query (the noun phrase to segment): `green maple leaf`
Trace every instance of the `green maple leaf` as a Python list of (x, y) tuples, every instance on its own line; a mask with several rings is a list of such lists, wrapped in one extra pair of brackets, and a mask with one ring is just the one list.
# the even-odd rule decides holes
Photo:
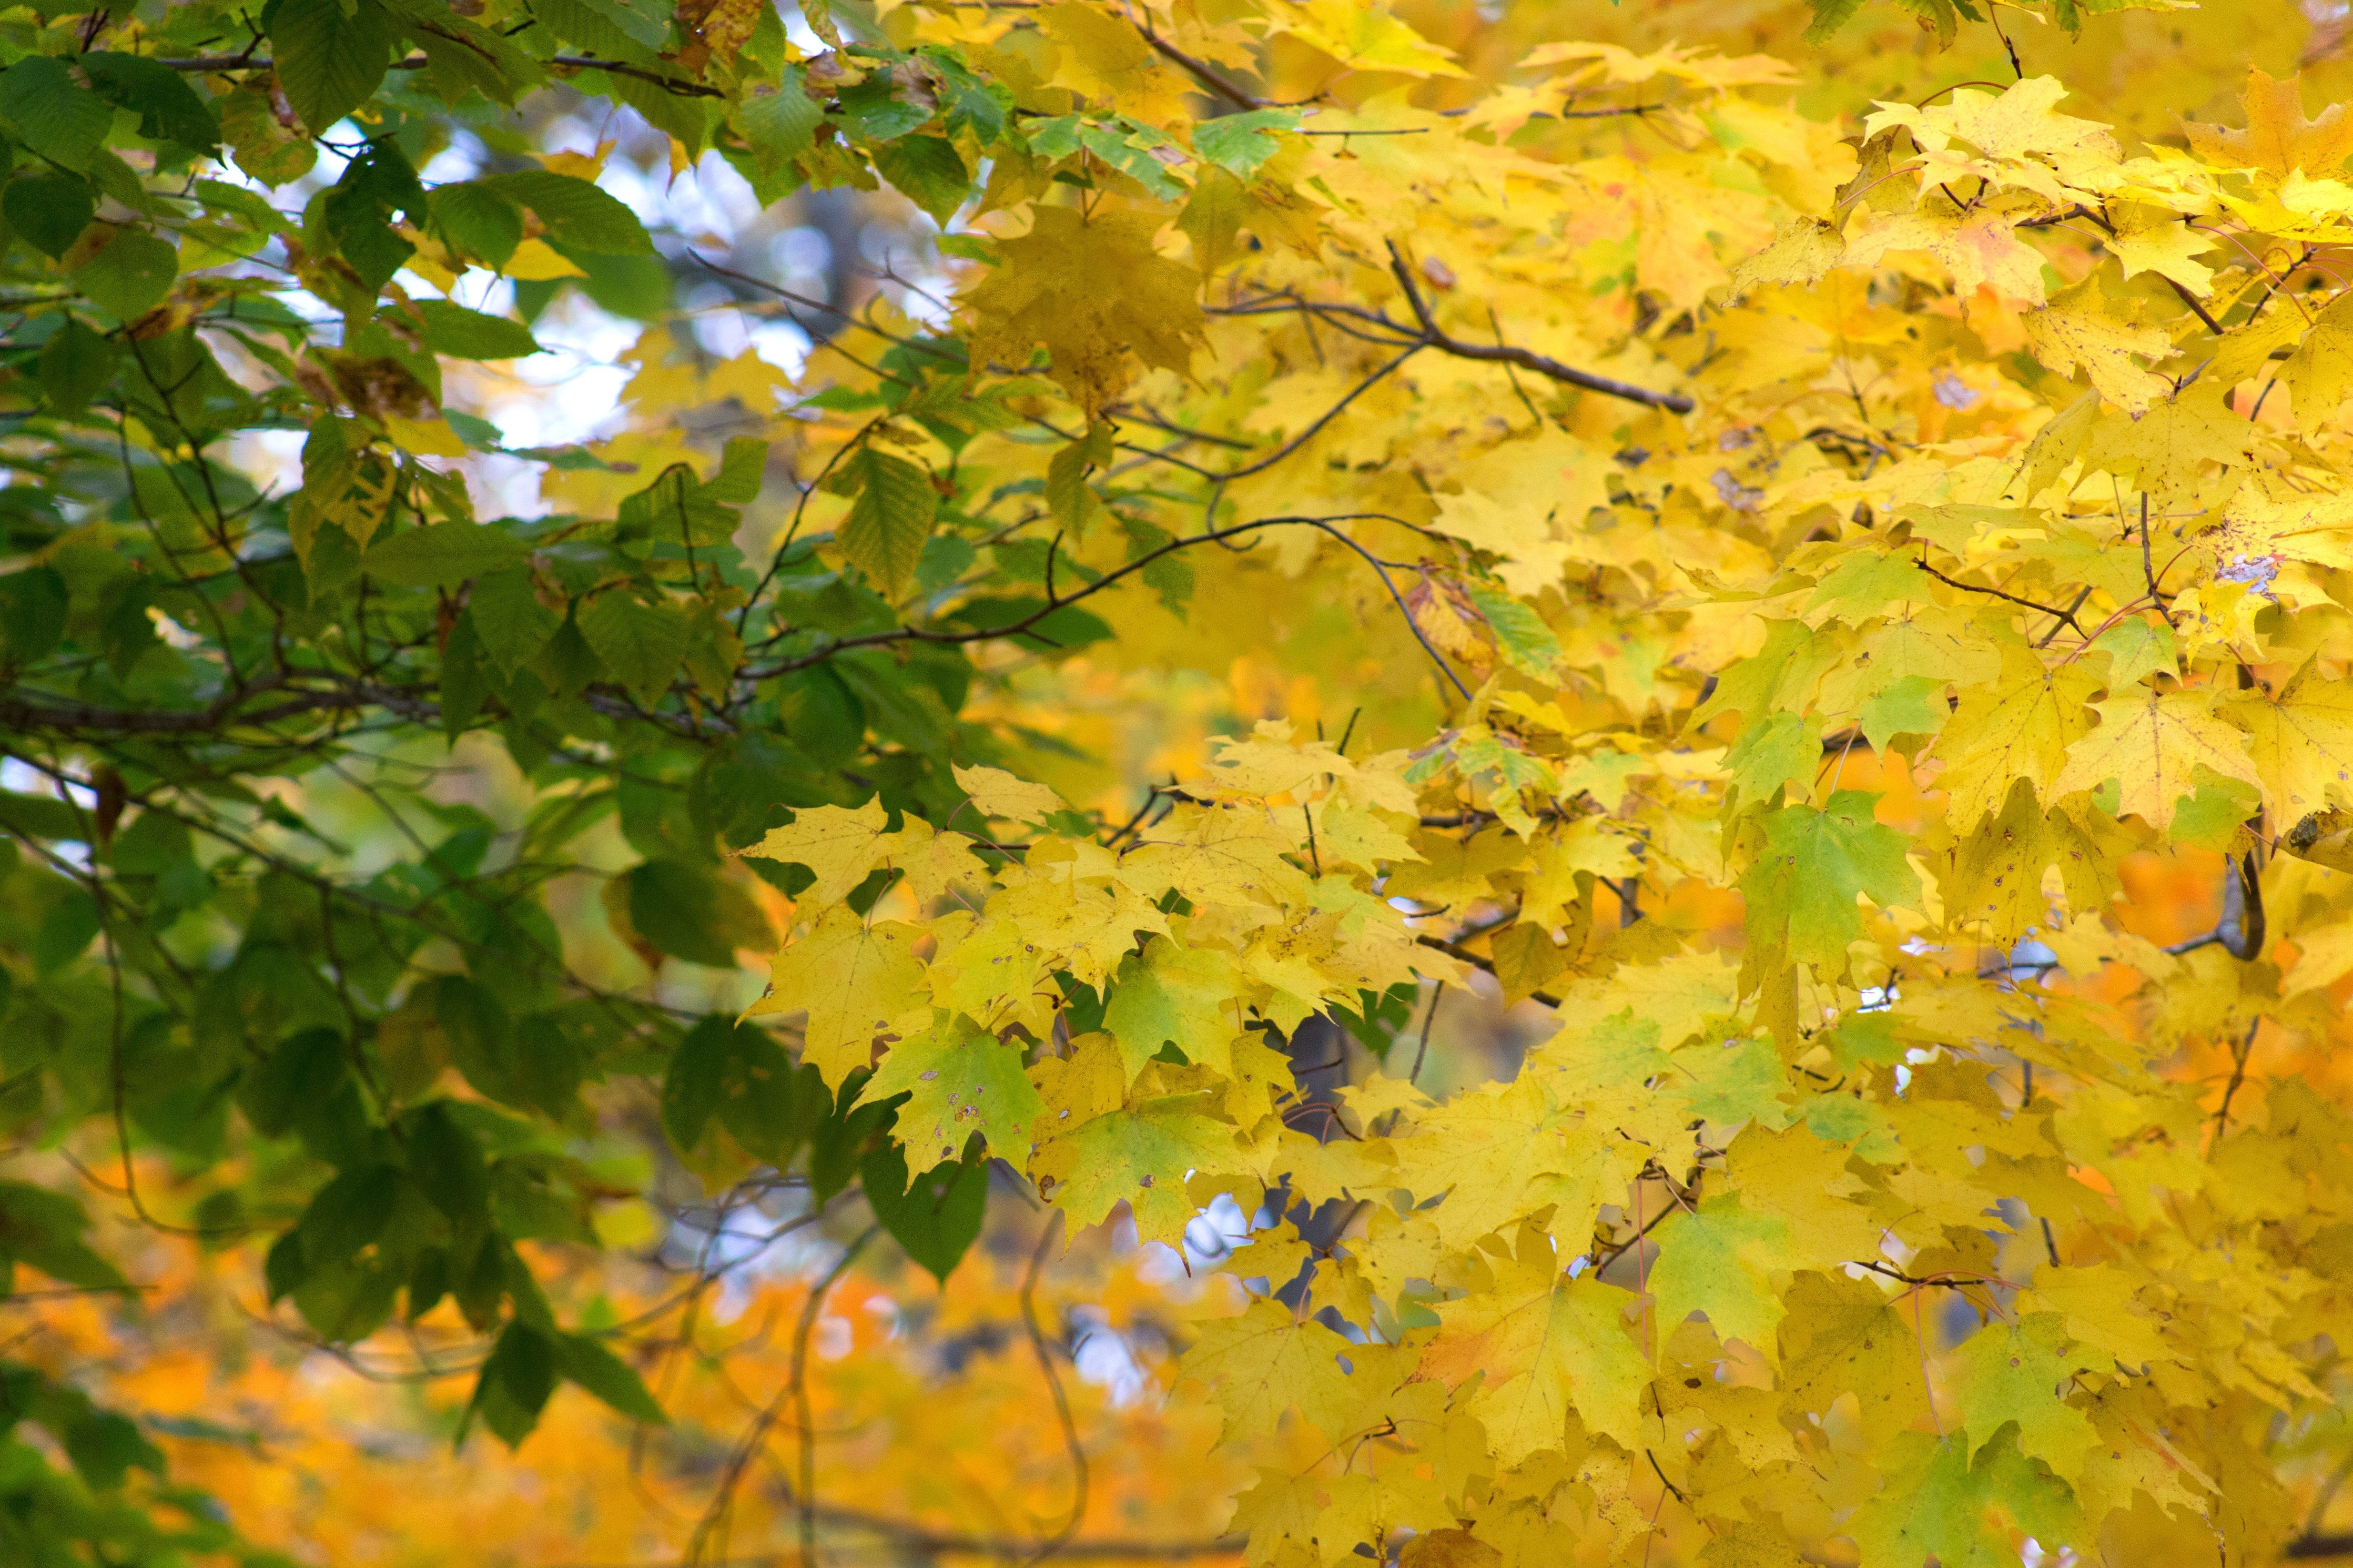
[(903, 1091), (912, 1097), (899, 1110), (897, 1135), (911, 1152), (910, 1165), (920, 1170), (957, 1156), (971, 1133), (980, 1133), (992, 1152), (1018, 1162), (1028, 1151), (1029, 1129), (1042, 1105), (1023, 1068), (1022, 1052), (960, 1017), (941, 1028), (894, 1046), (866, 1086), (861, 1099), (880, 1102)]
[(1032, 1175), (1053, 1180), (1048, 1197), (1067, 1213), (1073, 1226), (1098, 1224), (1122, 1201), (1129, 1203), (1141, 1238), (1176, 1243), (1197, 1210), (1186, 1192), (1186, 1177), (1196, 1169), (1221, 1170), (1229, 1167), (1235, 1156), (1234, 1128), (1201, 1113), (1213, 1102), (1208, 1093), (1163, 1097), (1095, 1117), (1062, 1136), (1031, 1162)]
[(1776, 1261), (1789, 1251), (1788, 1226), (1779, 1218), (1746, 1210), (1737, 1196), (1727, 1194), (1705, 1199), (1695, 1212), (1676, 1212), (1657, 1228), (1660, 1255), (1648, 1276), (1662, 1335), (1694, 1312), (1704, 1312), (1722, 1340), (1739, 1339), (1769, 1355), (1776, 1350), (1776, 1331), (1787, 1310), (1773, 1283)]
[(2029, 1313), (2013, 1325), (1989, 1324), (1955, 1352), (1952, 1394), (1958, 1405), (1957, 1416), (1974, 1451), (1983, 1449), (2007, 1423), (2018, 1424), (2017, 1447), (2024, 1455), (2045, 1461), (2063, 1479), (2080, 1475), (2085, 1455), (2100, 1440), (2088, 1417), (2063, 1399), (2073, 1374), (2096, 1366), (2099, 1358), (2077, 1348), (2067, 1333), (2063, 1314)]
[(1231, 1046), (1241, 1022), (1236, 997), (1242, 985), (1229, 959), (1215, 950), (1181, 948), (1165, 937), (1155, 936), (1141, 958), (1123, 961), (1104, 1017), (1104, 1026), (1116, 1039), (1130, 1081), (1166, 1045), (1174, 1044), (1191, 1062), (1229, 1072)]
[(1932, 1555), (1944, 1568), (2006, 1568), (2018, 1561), (2008, 1531), (1997, 1526), (1997, 1510), (2043, 1542), (2076, 1539), (2084, 1523), (2066, 1488), (2006, 1440), (1981, 1448), (1972, 1466), (1968, 1441), (1904, 1431), (1883, 1448), (1883, 1489), (1859, 1509), (1845, 1528), (1872, 1568), (1915, 1568)]
[(1821, 811), (1802, 804), (1785, 806), (1763, 818), (1764, 850), (1738, 884), (1747, 901), (1748, 961), (1761, 973), (1793, 959), (1836, 971), (1845, 968), (1847, 945), (1862, 934), (1855, 897), (1864, 894), (1883, 907), (1901, 904), (1917, 908), (1922, 890), (1905, 858), (1905, 835), (1873, 821), (1873, 794), (1843, 790)]

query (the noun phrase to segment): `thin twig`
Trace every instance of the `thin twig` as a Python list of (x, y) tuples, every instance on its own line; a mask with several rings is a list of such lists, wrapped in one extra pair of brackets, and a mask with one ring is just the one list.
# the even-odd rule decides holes
[(1089, 1463), (1060, 1377), (1054, 1366), (1035, 1310), (1034, 1291), (1050, 1249), (1063, 1231), (1064, 1213), (1057, 1208), (1041, 1233), (1018, 1294), (1019, 1306), (1033, 1351), (1050, 1394), (1071, 1463), (1073, 1500), (1065, 1522), (1024, 1562), (1029, 1566), (1057, 1553), (1072, 1539), (1084, 1517), (1090, 1489)]

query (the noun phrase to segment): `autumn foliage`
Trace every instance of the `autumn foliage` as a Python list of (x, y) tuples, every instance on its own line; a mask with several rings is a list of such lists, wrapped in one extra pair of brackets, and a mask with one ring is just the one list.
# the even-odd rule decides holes
[(0, 16), (0, 1558), (46, 1565), (1246, 1561), (1253, 1568), (2243, 1563), (2351, 1552), (2353, 1228), (2353, 119), (2342, 7), (2275, 0), (150, 0), (121, 9)]

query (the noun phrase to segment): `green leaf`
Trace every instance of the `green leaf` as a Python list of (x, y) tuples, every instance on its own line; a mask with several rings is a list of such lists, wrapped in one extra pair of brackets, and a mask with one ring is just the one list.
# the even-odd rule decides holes
[(720, 969), (735, 967), (735, 948), (763, 946), (769, 939), (764, 919), (742, 890), (713, 873), (677, 859), (657, 858), (640, 864), (626, 874), (627, 915), (638, 936), (663, 953)]
[(546, 170), (525, 170), (492, 176), (478, 184), (533, 211), (538, 216), (551, 243), (607, 255), (651, 255), (654, 247), (641, 223), (625, 204), (588, 181)]
[(1862, 1563), (1910, 1568), (1933, 1557), (1944, 1568), (2009, 1568), (2019, 1561), (2006, 1521), (1997, 1521), (1996, 1510), (2042, 1541), (2080, 1539), (2083, 1522), (2065, 1485), (2005, 1442), (1980, 1451), (1972, 1468), (1968, 1440), (1908, 1431), (1897, 1433), (1877, 1458), (1885, 1481), (1880, 1492), (1863, 1503), (1844, 1529), (1861, 1548)]
[(1058, 448), (1050, 459), (1044, 491), (1049, 511), (1058, 525), (1080, 535), (1102, 509), (1098, 498), (1085, 481), (1090, 469), (1108, 468), (1114, 451), (1113, 432), (1107, 422), (1092, 423), (1084, 436)]
[(42, 565), (0, 577), (0, 648), (5, 648), (6, 664), (22, 668), (47, 655), (62, 638), (67, 622), (69, 601), (66, 582), (53, 567)]
[(425, 324), (426, 345), (436, 353), (462, 360), (487, 361), (520, 358), (541, 352), (541, 347), (526, 326), (510, 319), (490, 315), (441, 300), (419, 300), (414, 305)]
[(2178, 650), (2171, 625), (2165, 620), (2133, 615), (2105, 629), (2093, 644), (2094, 648), (2108, 653), (2112, 660), (2106, 681), (2111, 692), (2139, 683), (2148, 674), (2179, 675)]
[(280, 0), (268, 24), (277, 77), (288, 103), (313, 134), (324, 132), (367, 100), (385, 77), (395, 37), (392, 24), (376, 0)]
[(1940, 733), (1951, 711), (1944, 697), (1948, 680), (1919, 674), (1900, 677), (1872, 697), (1859, 711), (1859, 730), (1874, 751), (1883, 751), (1896, 735), (1934, 736)]
[(127, 1289), (127, 1282), (113, 1266), (84, 1245), (81, 1238), (90, 1222), (76, 1202), (37, 1186), (17, 1183), (0, 1183), (0, 1261), (28, 1264), (63, 1284), (90, 1289)]
[(479, 1415), (498, 1437), (512, 1448), (530, 1434), (555, 1385), (558, 1374), (557, 1349), (547, 1335), (522, 1322), (509, 1323), (480, 1372), (467, 1419)]
[(638, 1373), (595, 1338), (567, 1332), (554, 1339), (556, 1363), (564, 1377), (583, 1388), (619, 1414), (644, 1425), (669, 1426), (669, 1418), (645, 1386)]
[(11, 180), (0, 194), (0, 215), (5, 216), (10, 227), (37, 249), (54, 258), (63, 257), (96, 214), (98, 194), (89, 182), (70, 174), (34, 172)]
[(535, 658), (543, 649), (562, 621), (558, 614), (540, 602), (528, 567), (519, 564), (491, 571), (477, 581), (470, 599), (470, 611), (483, 648), (502, 671), (510, 673)]
[(1113, 636), (1110, 625), (1088, 610), (1073, 605), (1060, 606), (1039, 617), (1038, 612), (1046, 608), (1045, 600), (1032, 597), (986, 597), (966, 601), (950, 613), (947, 618), (971, 626), (977, 630), (999, 630), (1018, 626), (1024, 629), (1005, 634), (1063, 653)]
[(910, 1097), (899, 1112), (897, 1133), (921, 1164), (956, 1158), (969, 1135), (977, 1131), (994, 1153), (1017, 1159), (1028, 1149), (1029, 1127), (1042, 1105), (1025, 1071), (1020, 1048), (1004, 1044), (966, 1019), (960, 1018), (940, 1028), (893, 1046), (866, 1087), (863, 1099), (879, 1101), (904, 1092)]
[(1099, 1224), (1121, 1200), (1128, 1202), (1144, 1239), (1171, 1240), (1196, 1212), (1185, 1188), (1186, 1174), (1194, 1169), (1222, 1169), (1234, 1159), (1234, 1128), (1202, 1113), (1213, 1108), (1210, 1095), (1199, 1094), (1161, 1097), (1092, 1119), (1066, 1133), (1031, 1161), (1032, 1174), (1051, 1179), (1049, 1199), (1067, 1213), (1073, 1226)]
[(177, 253), (173, 246), (142, 229), (116, 228), (102, 248), (72, 273), (73, 281), (94, 304), (126, 322), (140, 317), (162, 300), (168, 292), (177, 274)]
[(454, 250), (484, 262), (494, 270), (503, 269), (522, 240), (523, 226), (522, 209), (513, 200), (476, 181), (438, 185), (427, 195), (429, 221), (437, 235)]
[(1825, 42), (1861, 9), (1862, 0), (1810, 0), (1814, 13), (1813, 19), (1801, 36), (1806, 43), (1818, 45)]
[(1747, 901), (1748, 962), (1771, 969), (1790, 958), (1836, 972), (1845, 968), (1848, 944), (1862, 934), (1855, 897), (1864, 894), (1883, 908), (1897, 905), (1917, 908), (1922, 891), (1905, 856), (1905, 837), (1873, 820), (1875, 795), (1843, 790), (1821, 811), (1804, 805), (1789, 805), (1764, 817), (1765, 846), (1738, 884)]
[(2088, 1417), (2064, 1399), (2076, 1373), (2102, 1368), (2102, 1357), (2071, 1340), (2063, 1313), (2027, 1313), (2013, 1323), (1992, 1322), (1955, 1351), (1952, 1390), (1972, 1452), (1980, 1454), (2008, 1423), (2017, 1424), (2017, 1448), (2025, 1456), (2045, 1461), (2062, 1475), (2076, 1475), (2085, 1456), (2101, 1439)]
[(815, 131), (823, 121), (822, 110), (803, 89), (803, 73), (797, 65), (787, 65), (775, 90), (756, 93), (743, 100), (734, 111), (736, 126), (755, 159), (763, 166), (771, 169), (807, 154), (812, 149)]
[(1244, 1022), (1239, 999), (1245, 987), (1229, 959), (1219, 950), (1181, 948), (1166, 936), (1154, 935), (1141, 956), (1123, 958), (1103, 1016), (1103, 1026), (1113, 1036), (1130, 1082), (1166, 1046), (1174, 1045), (1192, 1063), (1225, 1069), (1230, 1067), (1232, 1044)]
[(218, 117), (179, 71), (157, 59), (115, 52), (96, 51), (80, 54), (76, 59), (100, 96), (114, 105), (140, 114), (139, 134), (150, 139), (174, 142), (194, 152), (212, 153), (222, 139)]
[(0, 121), (35, 153), (76, 173), (87, 170), (112, 123), (114, 110), (98, 95), (77, 84), (63, 61), (32, 53), (0, 72)]
[(840, 89), (836, 98), (849, 133), (857, 140), (877, 147), (911, 132), (932, 118), (933, 110), (929, 104), (912, 102), (900, 95), (892, 72), (885, 68), (876, 69), (862, 80)]
[(1244, 179), (1250, 179), (1281, 147), (1272, 132), (1294, 131), (1300, 122), (1297, 112), (1283, 110), (1263, 109), (1207, 120), (1194, 127), (1193, 146), (1200, 157)]
[(479, 1141), (460, 1124), (449, 1101), (436, 1100), (408, 1113), (403, 1120), (410, 1176), (431, 1203), (454, 1223), (462, 1224), (487, 1216), (490, 1193), (489, 1174)]
[(132, 1468), (141, 1468), (160, 1478), (166, 1465), (163, 1455), (141, 1432), (136, 1423), (123, 1415), (84, 1405), (57, 1436), (78, 1473), (93, 1488), (111, 1489), (121, 1486)]
[(406, 586), (447, 588), (519, 563), (527, 554), (522, 544), (497, 527), (447, 521), (401, 531), (372, 546), (364, 561), (368, 574), (385, 582)]
[(836, 542), (844, 558), (860, 570), (883, 595), (896, 596), (913, 574), (934, 524), (938, 498), (924, 470), (916, 464), (865, 445), (838, 467), (827, 488), (855, 498), (849, 515), (836, 530)]
[(987, 1165), (945, 1162), (909, 1180), (904, 1153), (896, 1143), (885, 1143), (861, 1162), (860, 1184), (877, 1219), (914, 1261), (933, 1274), (942, 1286), (979, 1234), (985, 1216), (988, 1183)]
[(944, 227), (972, 193), (971, 174), (954, 143), (934, 136), (913, 136), (875, 147), (871, 154), (876, 171)]
[(660, 1119), (673, 1147), (682, 1153), (690, 1151), (699, 1142), (723, 1094), (726, 1070), (734, 1052), (736, 1026), (723, 1016), (714, 1015), (699, 1022), (675, 1047), (664, 1077), (660, 1095)]
[(580, 630), (600, 662), (614, 678), (649, 701), (666, 689), (681, 667), (689, 642), (689, 625), (683, 613), (666, 604), (647, 604), (628, 589), (615, 589), (597, 595), (578, 616)]
[(1542, 679), (1550, 678), (1562, 656), (1561, 647), (1550, 628), (1529, 605), (1516, 596), (1487, 584), (1468, 584), (1469, 596), (1488, 625), (1506, 662), (1524, 673)]
[(1719, 1338), (1769, 1352), (1776, 1343), (1776, 1330), (1786, 1310), (1772, 1279), (1788, 1250), (1788, 1226), (1778, 1217), (1746, 1212), (1736, 1194), (1704, 1197), (1695, 1212), (1676, 1211), (1657, 1228), (1659, 1258), (1650, 1268), (1649, 1280), (1662, 1336), (1694, 1312), (1704, 1313)]
[(68, 418), (79, 416), (112, 380), (122, 355), (113, 340), (69, 317), (42, 348), (37, 368), (43, 399), (56, 416)]
[(1769, 799), (1778, 788), (1810, 781), (1821, 763), (1819, 722), (1785, 710), (1746, 722), (1738, 738), (1725, 753), (1725, 765), (1737, 787), (1741, 803), (1751, 805)]

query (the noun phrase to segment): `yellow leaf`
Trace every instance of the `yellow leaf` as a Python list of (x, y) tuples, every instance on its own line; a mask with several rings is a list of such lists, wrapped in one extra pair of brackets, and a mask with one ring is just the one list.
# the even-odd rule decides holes
[(2299, 956), (2282, 982), (2282, 994), (2291, 997), (2330, 987), (2348, 973), (2353, 973), (2353, 923), (2338, 923), (2313, 931), (2299, 931), (2294, 938)]
[(1827, 221), (1803, 216), (1783, 224), (1770, 244), (1733, 268), (1730, 297), (1736, 302), (1760, 287), (1770, 285), (1802, 285), (1816, 282), (1836, 269), (1845, 258), (1846, 243), (1836, 226)]
[(1130, 353), (1147, 365), (1186, 374), (1204, 331), (1197, 296), (1200, 274), (1157, 253), (1152, 241), (1164, 218), (1148, 209), (1097, 209), (1091, 216), (1072, 207), (1036, 206), (1029, 233), (997, 242), (1002, 260), (963, 297), (974, 323), (970, 351), (976, 363), (997, 362), (1015, 370), (1026, 365), (1036, 344), (1047, 345), (1051, 375), (1092, 418), (1128, 384)]
[(530, 237), (520, 243), (503, 268), (503, 275), (519, 281), (550, 281), (561, 279), (587, 276), (583, 270), (539, 238)]
[(2015, 780), (2024, 778), (2046, 801), (2056, 796), (2052, 786), (2067, 765), (2067, 748), (2090, 728), (2084, 706), (2099, 684), (2080, 662), (2048, 671), (2033, 650), (2014, 645), (2003, 648), (2001, 675), (1994, 681), (1963, 689), (1957, 710), (1936, 743), (1935, 752), (1947, 764), (1936, 781), (1948, 794), (1948, 816), (1956, 831), (1964, 831), (2002, 806)]
[(2281, 371), (2293, 396), (2293, 408), (2300, 433), (2309, 442), (2337, 412), (2348, 395), (2353, 395), (2353, 295), (2339, 295), (2310, 326)]
[(1379, 0), (1279, 0), (1266, 8), (1275, 31), (1286, 33), (1356, 70), (1400, 74), (1416, 78), (1467, 76), (1450, 51), (1423, 38)]
[(1482, 1421), (1497, 1461), (1509, 1466), (1564, 1447), (1572, 1411), (1587, 1428), (1639, 1450), (1644, 1421), (1641, 1403), (1650, 1367), (1628, 1332), (1624, 1315), (1639, 1300), (1632, 1293), (1589, 1278), (1571, 1279), (1558, 1271), (1549, 1239), (1531, 1232), (1515, 1259), (1496, 1262), (1497, 1280), (1493, 1290), (1437, 1308), (1442, 1325), (1423, 1356), (1422, 1373), (1459, 1386), (1479, 1373), (1483, 1377), (1468, 1407)]
[(2262, 168), (2283, 176), (2299, 169), (2311, 175), (2333, 175), (2353, 151), (2353, 119), (2346, 116), (2343, 105), (2332, 105), (2316, 119), (2306, 119), (2303, 111), (2300, 76), (2276, 80), (2259, 68), (2252, 69), (2242, 100), (2248, 125), (2242, 131), (2189, 121), (2183, 127), (2196, 153), (2213, 163)]
[(1061, 799), (1050, 787), (1023, 780), (1005, 771), (988, 767), (956, 765), (952, 770), (956, 783), (966, 794), (975, 808), (987, 817), (1022, 822), (1039, 822), (1064, 807)]
[(2224, 714), (2247, 731), (2253, 762), (2271, 817), (2283, 832), (2313, 815), (2337, 805), (2353, 805), (2353, 685), (2323, 677), (2316, 663), (2307, 662), (2274, 698), (2258, 691), (2237, 692), (2224, 706)]
[(2170, 383), (2135, 363), (2134, 355), (2160, 358), (2171, 352), (2171, 341), (2164, 331), (2117, 317), (2104, 300), (2096, 274), (2052, 299), (2048, 305), (2025, 315), (2023, 325), (2042, 363), (2063, 374), (2081, 370), (2105, 399), (2131, 414), (2141, 414), (2154, 399), (2170, 390)]
[(887, 831), (888, 814), (878, 797), (852, 809), (826, 805), (798, 810), (792, 824), (770, 829), (759, 843), (739, 852), (744, 856), (807, 867), (817, 878), (806, 896), (819, 908), (838, 904), (900, 845), (913, 848), (931, 835), (918, 821), (904, 835)]
[(2177, 282), (2201, 298), (2211, 293), (2213, 270), (2192, 258), (2211, 251), (2217, 242), (2210, 236), (2190, 226), (2187, 220), (2165, 210), (2135, 207), (2117, 224), (2114, 243), (2126, 279), (2149, 270)]
[(445, 419), (411, 420), (389, 414), (383, 417), (388, 433), (396, 447), (406, 453), (448, 458), (463, 458), (467, 449), (462, 440)]
[(923, 970), (911, 950), (916, 929), (894, 922), (866, 923), (845, 906), (836, 906), (807, 934), (777, 953), (772, 963), (769, 993), (749, 1010), (752, 1015), (807, 1013), (802, 1060), (817, 1066), (828, 1083), (838, 1088), (850, 1070), (869, 1066), (876, 1042), (929, 1022), (931, 1005), (923, 988)]
[(2241, 734), (2211, 713), (2210, 694), (2181, 690), (2165, 694), (2145, 688), (2094, 704), (2100, 716), (2099, 728), (2070, 745), (2067, 764), (2051, 789), (2057, 796), (2096, 788), (2111, 777), (2121, 784), (2118, 815), (2137, 815), (2162, 832), (2170, 829), (2178, 800), (2197, 791), (2192, 773), (2201, 765), (2221, 775), (2261, 784)]

